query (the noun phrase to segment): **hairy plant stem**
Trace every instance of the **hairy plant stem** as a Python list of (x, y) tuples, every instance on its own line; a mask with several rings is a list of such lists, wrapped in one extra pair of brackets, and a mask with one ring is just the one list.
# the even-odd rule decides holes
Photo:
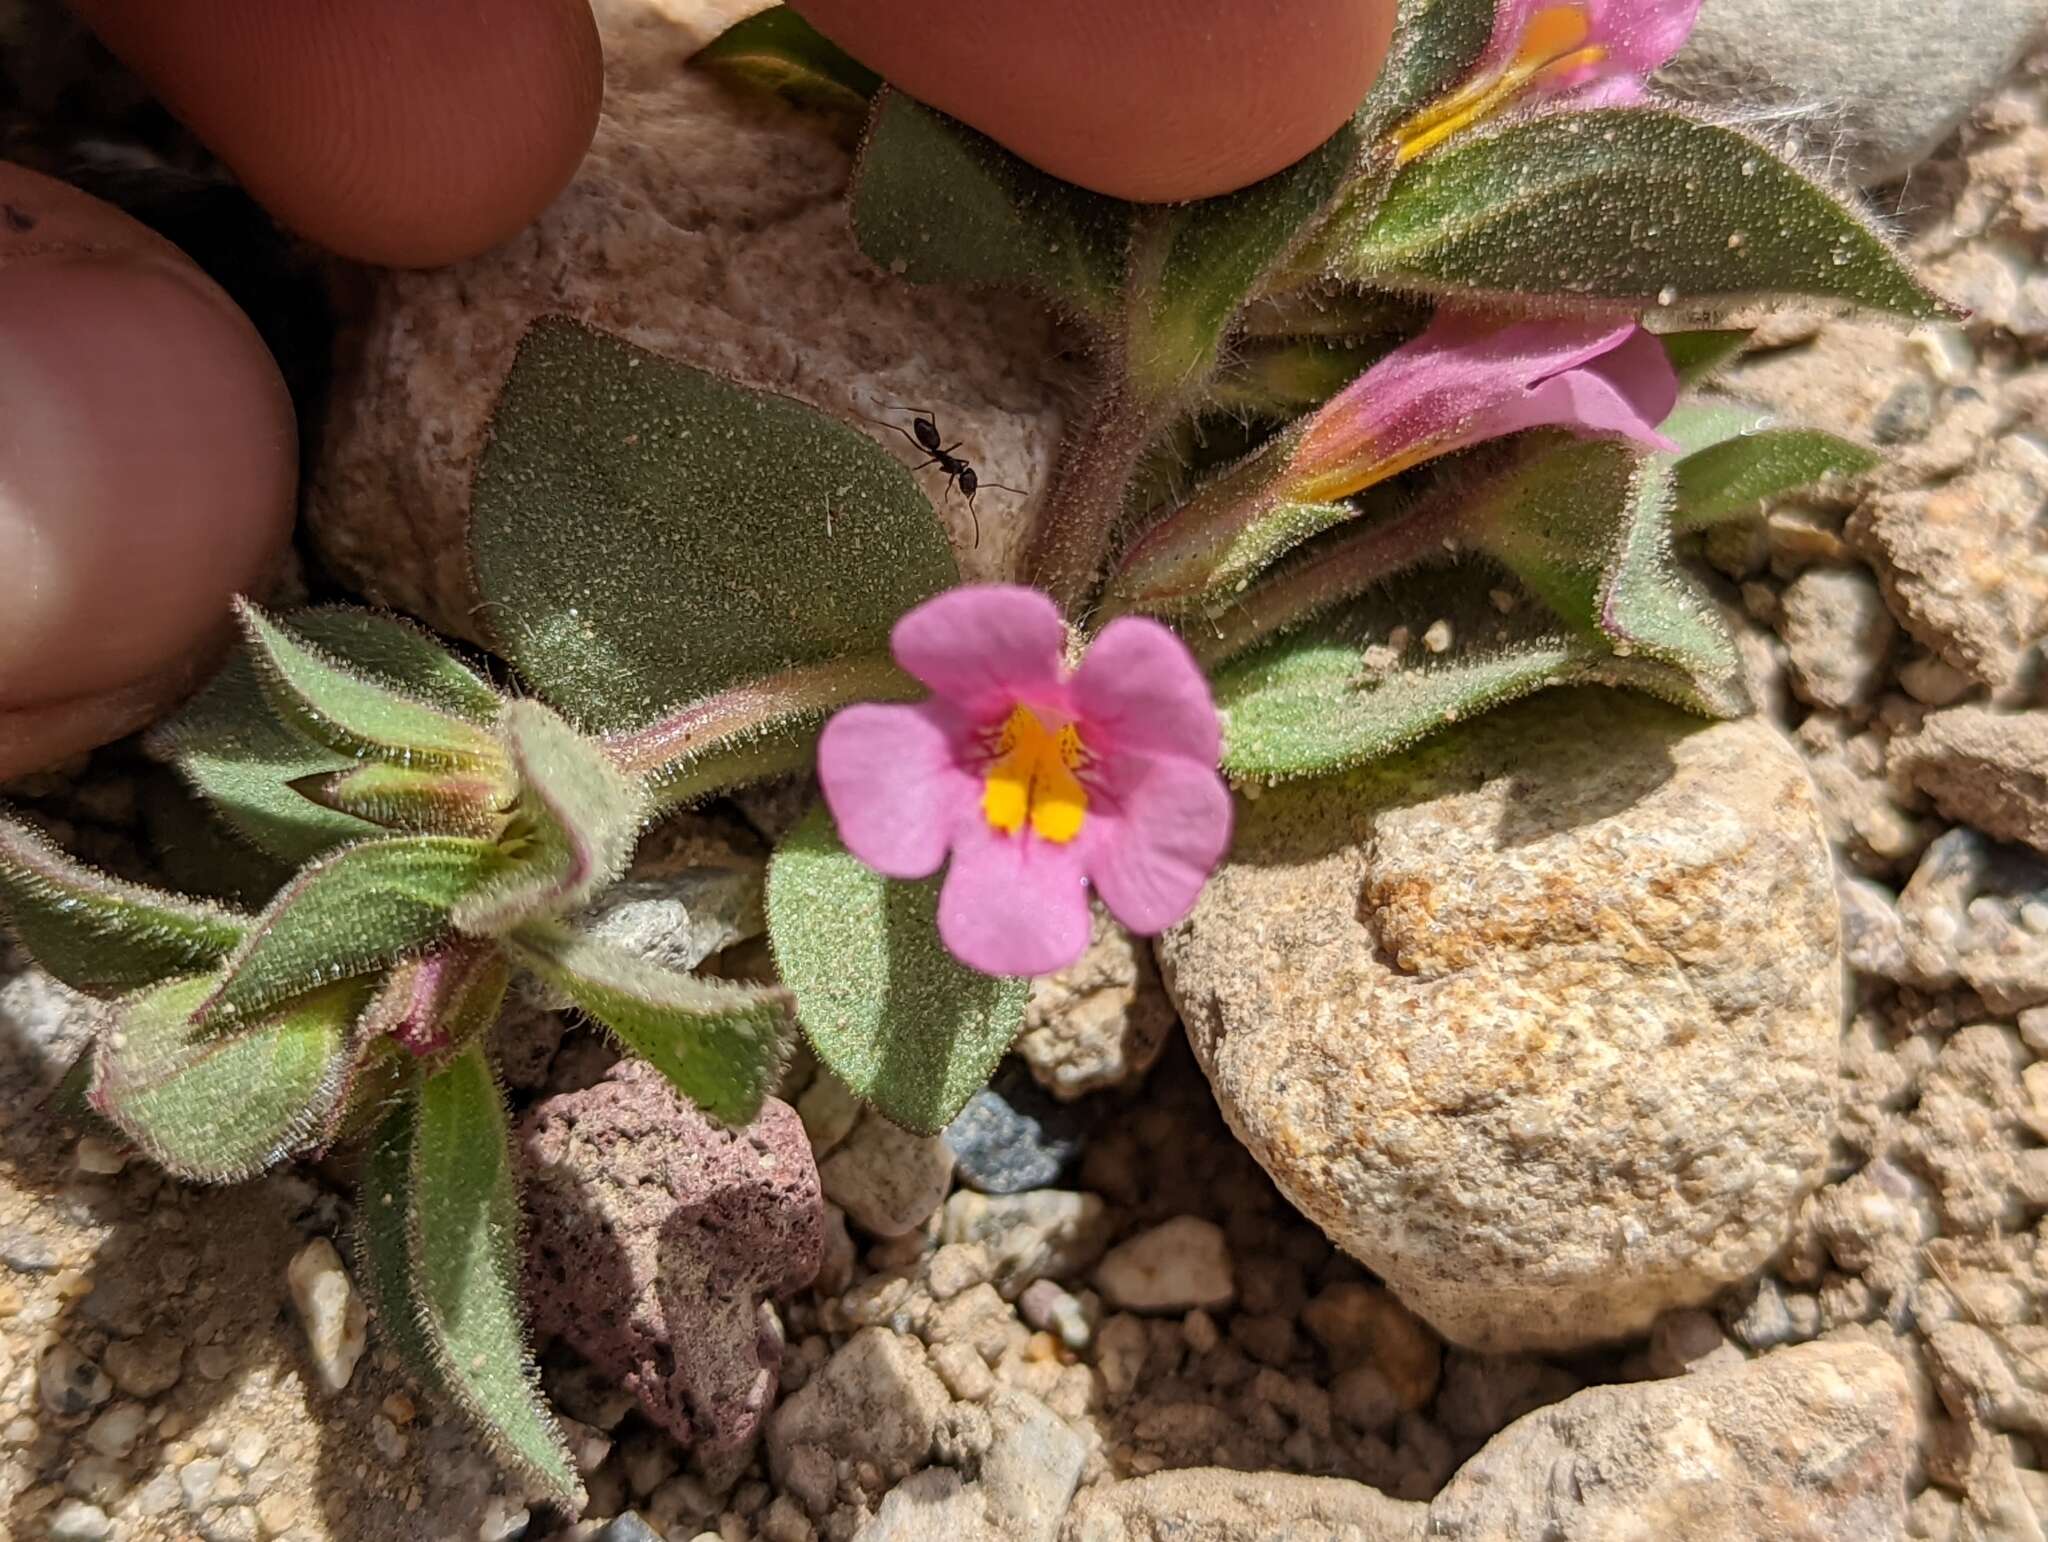
[(1205, 666), (1213, 667), (1276, 635), (1285, 632), (1407, 570), (1453, 552), (1463, 511), (1455, 499), (1436, 495), (1300, 555), (1272, 577), (1249, 590), (1241, 600), (1208, 616), (1206, 627), (1193, 617), (1184, 626), (1189, 647)]
[(1143, 455), (1168, 413), (1138, 399), (1119, 360), (1080, 419), (1069, 428), (1048, 497), (1041, 510), (1025, 555), (1027, 579), (1050, 595), (1070, 619), (1079, 619), (1089, 604), (1124, 515), (1127, 491)]
[(1024, 549), (1024, 578), (1049, 593), (1071, 622), (1084, 620), (1128, 509), (1130, 490), (1146, 452), (1181, 411), (1198, 400), (1216, 366), (1213, 348), (1191, 357), (1153, 334), (1161, 275), (1171, 243), (1173, 222), (1165, 210), (1155, 210), (1134, 229), (1123, 296), (1123, 316), (1113, 334), (1101, 340), (1098, 384), (1084, 411), (1067, 429), (1047, 497)]
[(923, 688), (885, 655), (870, 655), (802, 666), (738, 686), (671, 712), (646, 727), (609, 735), (602, 744), (615, 765), (648, 783), (656, 811), (668, 811), (731, 787), (808, 765), (818, 730), (833, 710), (862, 701), (901, 701), (920, 695)]

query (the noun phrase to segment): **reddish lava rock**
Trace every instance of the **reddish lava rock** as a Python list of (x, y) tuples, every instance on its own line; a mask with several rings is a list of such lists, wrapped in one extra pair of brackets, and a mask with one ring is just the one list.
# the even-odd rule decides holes
[(781, 1336), (765, 1302), (808, 1285), (823, 1258), (823, 1205), (818, 1172), (796, 1111), (771, 1099), (747, 1128), (721, 1128), (677, 1096), (657, 1071), (627, 1060), (594, 1087), (543, 1100), (521, 1121), (520, 1139), (527, 1171), (526, 1287), (536, 1333), (560, 1336), (637, 1398), (652, 1421), (679, 1441), (717, 1453), (748, 1440), (771, 1405), (781, 1356)]

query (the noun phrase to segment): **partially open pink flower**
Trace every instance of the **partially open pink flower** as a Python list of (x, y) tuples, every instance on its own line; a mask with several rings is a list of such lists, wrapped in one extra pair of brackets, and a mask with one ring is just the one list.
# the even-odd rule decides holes
[(1472, 81), (1410, 121), (1396, 134), (1403, 163), (1429, 151), (1451, 135), (1518, 101), (1560, 97), (1577, 107), (1620, 105), (1641, 99), (1645, 79), (1677, 54), (1695, 24), (1702, 0), (1499, 0), (1490, 44)]
[(1676, 403), (1680, 383), (1658, 339), (1633, 323), (1565, 319), (1520, 321), (1505, 326), (1441, 310), (1426, 330), (1376, 364), (1315, 414), (1292, 450), (1286, 479), (1288, 496), (1309, 503), (1343, 498), (1425, 461), (1489, 439), (1536, 427), (1561, 427), (1585, 435), (1623, 437), (1665, 451), (1676, 447), (1657, 430)]
[(1185, 917), (1229, 842), (1231, 798), (1217, 771), (1221, 731), (1206, 682), (1184, 645), (1157, 622), (1128, 617), (1105, 627), (1071, 675), (1063, 665), (1067, 629), (1049, 598), (1018, 586), (970, 586), (949, 591), (908, 612), (891, 632), (895, 660), (934, 693), (915, 706), (862, 704), (841, 711), (827, 724), (819, 748), (819, 779), (845, 845), (862, 862), (891, 878), (926, 878), (951, 859), (937, 911), (940, 937), (960, 960), (989, 974), (1032, 975), (1059, 969), (1080, 956), (1090, 940), (1089, 886), (1124, 925), (1141, 935), (1159, 932)]
[(1422, 463), (1491, 438), (1537, 427), (1561, 427), (1582, 435), (1623, 437), (1664, 451), (1675, 448), (1657, 429), (1676, 403), (1680, 384), (1659, 341), (1633, 323), (1556, 319), (1501, 324), (1441, 310), (1424, 333), (1393, 351), (1320, 409), (1208, 483), (1128, 548), (1119, 565), (1108, 598), (1119, 607), (1164, 613), (1241, 587), (1283, 551), (1349, 515), (1342, 500)]

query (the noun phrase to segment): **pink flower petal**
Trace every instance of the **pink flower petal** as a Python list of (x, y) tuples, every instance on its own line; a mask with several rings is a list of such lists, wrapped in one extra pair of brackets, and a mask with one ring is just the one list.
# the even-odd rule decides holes
[(1646, 99), (1647, 93), (1641, 80), (1633, 75), (1613, 75), (1591, 81), (1582, 87), (1567, 94), (1563, 99), (1564, 105), (1574, 110), (1591, 110), (1599, 108), (1637, 105)]
[(1650, 334), (1636, 328), (1620, 346), (1588, 364), (1549, 378), (1513, 401), (1500, 404), (1471, 423), (1459, 442), (1470, 443), (1530, 428), (1556, 426), (1582, 433), (1621, 436), (1666, 452), (1678, 448), (1657, 429), (1676, 404), (1680, 384), (1661, 344)]
[[(1696, 24), (1702, 0), (1575, 0), (1588, 22), (1587, 43), (1606, 50), (1600, 64), (1542, 80), (1542, 87), (1554, 91), (1587, 85), (1596, 79), (1629, 76), (1639, 81), (1663, 66), (1679, 51)], [(1573, 0), (1503, 0), (1496, 10), (1494, 28), (1482, 68), (1488, 71), (1504, 68), (1516, 55), (1529, 24), (1540, 13), (1565, 6)]]
[(1308, 496), (1320, 499), (1346, 495), (1395, 470), (1511, 430), (1493, 425), (1498, 414), (1513, 411), (1534, 386), (1622, 347), (1636, 331), (1632, 323), (1577, 319), (1529, 320), (1504, 325), (1476, 316), (1441, 309), (1424, 332), (1379, 362), (1317, 413), (1293, 453), (1289, 478)]
[(1054, 603), (1038, 590), (1012, 585), (977, 585), (951, 589), (914, 608), (897, 622), (891, 633), (892, 652), (898, 663), (910, 674), (979, 721), (1004, 714), (1017, 702), (1058, 707), (1065, 700), (1062, 669), (1067, 630)]
[(1127, 751), (1180, 756), (1213, 768), (1221, 752), (1220, 726), (1207, 681), (1186, 646), (1168, 628), (1145, 618), (1127, 617), (1112, 621), (1090, 646), (1071, 683), (1071, 698), (1087, 749), (1097, 756), (1112, 756)]
[(1157, 934), (1185, 918), (1229, 844), (1234, 812), (1229, 793), (1215, 769), (1174, 757), (1135, 757), (1109, 767), (1100, 803), (1091, 800), (1087, 866), (1089, 876), (1108, 910), (1131, 931), (1141, 935)]
[(1637, 78), (1647, 77), (1667, 63), (1680, 51), (1697, 22), (1702, 0), (1608, 0), (1598, 9), (1594, 37), (1610, 49), (1610, 58)]
[(818, 745), (818, 771), (823, 793), (845, 845), (862, 863), (892, 878), (923, 878), (939, 870), (958, 827), (973, 819), (981, 783), (960, 765), (956, 753), (960, 728), (956, 715), (937, 702), (913, 706), (859, 704), (840, 711), (827, 723)]
[(970, 967), (992, 975), (1032, 976), (1059, 970), (1079, 958), (1090, 942), (1091, 922), (1082, 856), (1085, 838), (1062, 847), (1030, 835), (1007, 836), (977, 819), (961, 829), (940, 897), (937, 920), (940, 937), (950, 951)]

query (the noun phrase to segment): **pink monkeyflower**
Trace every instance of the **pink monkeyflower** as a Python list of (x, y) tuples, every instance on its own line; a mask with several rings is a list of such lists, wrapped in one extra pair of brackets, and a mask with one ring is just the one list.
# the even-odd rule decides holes
[(1501, 325), (1441, 310), (1426, 330), (1379, 362), (1313, 415), (1291, 452), (1286, 480), (1288, 496), (1307, 503), (1339, 500), (1416, 465), (1474, 444), (1531, 428), (1558, 426), (1586, 436), (1617, 436), (1665, 451), (1677, 448), (1657, 430), (1677, 402), (1680, 381), (1656, 337), (1634, 324), (1569, 319), (1527, 320)]
[(1633, 323), (1561, 319), (1496, 323), (1441, 310), (1425, 331), (1378, 362), (1323, 407), (1202, 488), (1132, 545), (1120, 562), (1110, 599), (1134, 609), (1172, 610), (1246, 581), (1288, 547), (1345, 517), (1340, 501), (1435, 457), (1526, 429), (1557, 426), (1586, 436), (1619, 436), (1668, 452), (1676, 447), (1656, 429), (1676, 404), (1680, 383), (1657, 339)]
[(916, 705), (859, 704), (837, 713), (824, 729), (818, 763), (823, 792), (847, 848), (867, 866), (896, 879), (926, 878), (951, 860), (938, 905), (939, 935), (959, 960), (990, 975), (1032, 975), (1056, 970), (1078, 959), (1090, 941), (1090, 885), (1113, 915), (1137, 934), (1156, 934), (1185, 917), (1229, 842), (1232, 803), (1217, 770), (1221, 730), (1206, 682), (1182, 642), (1157, 622), (1127, 617), (1106, 627), (1071, 674), (1063, 667), (1067, 630), (1050, 598), (1024, 586), (991, 585), (954, 588), (899, 619), (890, 638), (895, 661), (934, 693)]
[(1399, 161), (1413, 160), (1455, 133), (1519, 101), (1548, 98), (1579, 107), (1624, 105), (1642, 99), (1645, 80), (1677, 54), (1695, 24), (1702, 0), (1499, 0), (1491, 40), (1474, 78), (1454, 94), (1416, 116), (1397, 133)]

